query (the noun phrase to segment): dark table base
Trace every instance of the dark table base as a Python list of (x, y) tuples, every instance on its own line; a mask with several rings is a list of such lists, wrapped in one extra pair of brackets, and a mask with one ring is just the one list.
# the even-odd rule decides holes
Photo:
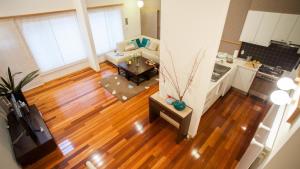
[(128, 81), (132, 81), (138, 85), (143, 82), (147, 80), (150, 80), (151, 77), (155, 74), (155, 75), (159, 73), (158, 72), (153, 66), (153, 68), (149, 70), (144, 72), (144, 73), (137, 75), (134, 74), (127, 70), (120, 67), (118, 67), (118, 74), (125, 77)]

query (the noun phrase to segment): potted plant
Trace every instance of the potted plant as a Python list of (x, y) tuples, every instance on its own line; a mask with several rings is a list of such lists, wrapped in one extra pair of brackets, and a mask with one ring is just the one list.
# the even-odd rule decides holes
[(27, 75), (22, 79), (20, 81), (18, 84), (16, 84), (15, 79), (16, 76), (22, 73), (23, 72), (20, 72), (12, 73), (9, 67), (8, 66), (7, 77), (8, 78), (2, 77), (1, 76), (0, 87), (0, 96), (5, 96), (10, 100), (11, 95), (9, 94), (13, 94), (15, 96), (16, 100), (19, 100), (25, 102), (28, 106), (28, 104), (23, 94), (22, 89), (25, 86), (38, 76), (39, 76), (38, 71), (40, 70), (36, 70), (32, 72)]
[(172, 70), (171, 71), (166, 68), (164, 63), (161, 62), (160, 71), (164, 81), (167, 80), (169, 81), (171, 85), (174, 89), (176, 93), (176, 100), (172, 103), (175, 109), (181, 111), (185, 109), (186, 105), (183, 99), (186, 93), (190, 87), (193, 81), (200, 64), (205, 55), (206, 51), (205, 50), (201, 52), (201, 50), (200, 49), (197, 53), (193, 64), (189, 76), (188, 74), (188, 79), (183, 89), (179, 87), (178, 79), (174, 64), (173, 57), (170, 51), (166, 45), (165, 44), (167, 52), (170, 57), (170, 61), (172, 66)]

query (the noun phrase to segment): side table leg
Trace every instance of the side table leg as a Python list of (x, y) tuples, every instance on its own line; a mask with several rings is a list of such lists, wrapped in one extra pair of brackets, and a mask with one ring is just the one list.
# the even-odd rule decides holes
[(157, 109), (155, 107), (155, 103), (152, 102), (150, 98), (149, 101), (149, 122), (151, 123), (156, 119), (157, 119), (159, 115), (159, 111), (157, 111)]
[(177, 135), (176, 141), (177, 145), (179, 143), (187, 136), (189, 128), (191, 118), (191, 114), (190, 114), (181, 121), (179, 129)]

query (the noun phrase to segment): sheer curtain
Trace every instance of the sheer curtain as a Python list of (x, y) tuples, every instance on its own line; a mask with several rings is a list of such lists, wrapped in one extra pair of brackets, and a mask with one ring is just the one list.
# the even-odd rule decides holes
[(86, 58), (87, 55), (84, 46), (76, 16), (74, 12), (67, 12), (69, 13), (54, 14), (43, 16), (27, 17), (18, 19), (17, 22), (20, 29), (30, 49), (33, 56), (39, 67), (42, 72), (46, 72)]
[(96, 51), (97, 55), (100, 55), (111, 50), (116, 49), (116, 44), (124, 40), (123, 30), (122, 17), (122, 12), (120, 7), (115, 7), (113, 8), (103, 8), (88, 10), (90, 23), (94, 41), (95, 43)]

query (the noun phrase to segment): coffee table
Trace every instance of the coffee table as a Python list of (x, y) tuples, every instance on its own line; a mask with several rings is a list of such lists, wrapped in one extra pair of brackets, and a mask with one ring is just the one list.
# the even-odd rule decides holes
[[(128, 62), (121, 62), (117, 65), (118, 67), (118, 74), (121, 75), (125, 76), (126, 79), (132, 81), (138, 85), (142, 82), (146, 80), (149, 80), (153, 74), (156, 65), (150, 65), (146, 64), (147, 59), (141, 56), (133, 60), (131, 64), (128, 64)], [(156, 72), (155, 72), (156, 74), (158, 73)]]

